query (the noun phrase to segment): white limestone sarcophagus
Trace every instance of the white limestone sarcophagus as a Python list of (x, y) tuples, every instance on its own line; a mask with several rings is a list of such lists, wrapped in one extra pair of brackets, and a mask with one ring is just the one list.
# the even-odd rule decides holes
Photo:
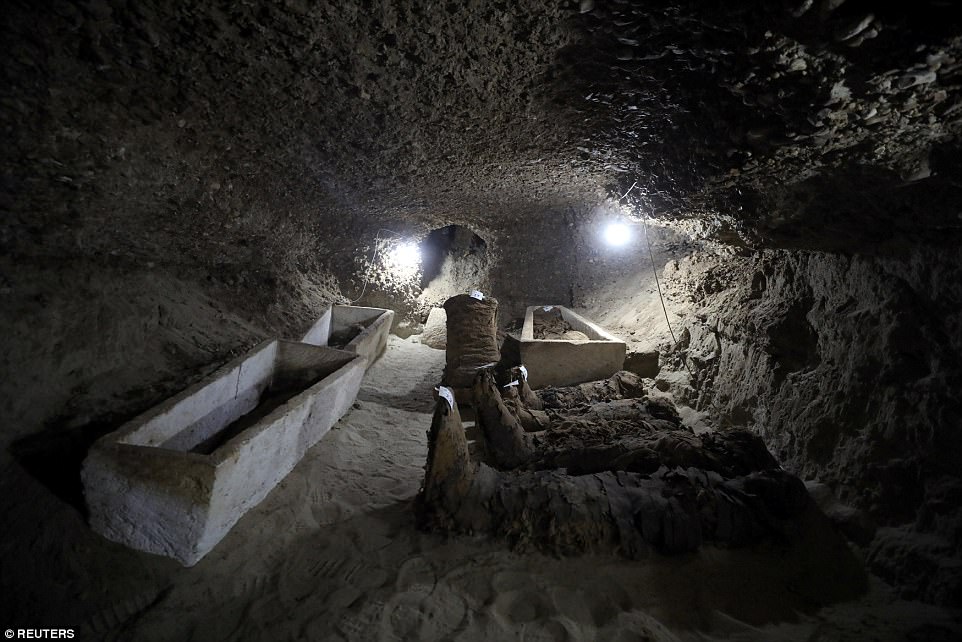
[(172, 557), (188, 567), (196, 563), (224, 537), (233, 525), (291, 471), (306, 452), (352, 407), (366, 368), (366, 360), (356, 353), (282, 340), (266, 341), (195, 385), (141, 415), (94, 443), (84, 463), (82, 474), (91, 527), (105, 537), (135, 549)]
[(394, 319), (394, 312), (390, 309), (344, 305), (335, 305), (330, 307), (300, 341), (311, 345), (330, 346), (353, 352), (364, 357), (368, 366), (382, 354), (386, 347), (389, 333)]
[[(527, 306), (519, 346), (521, 363), (527, 367), (529, 385), (533, 388), (542, 388), (548, 386), (564, 386), (604, 379), (623, 368), (626, 352), (626, 344), (606, 330), (563, 306)], [(535, 318), (542, 315), (558, 315), (574, 331), (584, 337), (535, 339)]]

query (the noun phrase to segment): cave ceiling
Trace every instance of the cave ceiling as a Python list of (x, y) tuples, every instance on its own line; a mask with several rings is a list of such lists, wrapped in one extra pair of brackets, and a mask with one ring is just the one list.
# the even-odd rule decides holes
[(403, 221), (422, 228), (457, 222), (494, 236), (521, 222), (598, 202), (638, 184), (627, 199), (660, 219), (692, 219), (709, 236), (736, 243), (823, 247), (819, 233), (829, 221), (839, 244), (882, 220), (897, 234), (905, 219), (885, 203), (928, 214), (910, 228), (951, 236), (959, 232), (958, 195), (955, 144), (962, 122), (962, 36), (952, 3), (931, 1), (892, 4), (837, 0), (714, 2), (600, 0), (548, 3), (530, 0), (482, 2), (134, 2), (98, 0), (78, 3), (14, 3), (3, 24), (10, 51), (4, 67), (3, 127), (8, 143), (3, 159), (3, 207), (10, 212), (1, 241), (7, 251), (36, 252), (36, 246), (75, 246), (78, 233), (89, 250), (121, 229), (136, 243), (176, 249), (179, 239), (283, 234), (285, 225), (322, 234), (331, 221)]

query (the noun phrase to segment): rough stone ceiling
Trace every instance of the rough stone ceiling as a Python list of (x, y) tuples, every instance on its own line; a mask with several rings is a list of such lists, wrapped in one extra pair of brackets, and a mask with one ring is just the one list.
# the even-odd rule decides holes
[[(4, 69), (4, 207), (23, 217), (6, 226), (2, 244), (11, 252), (36, 254), (36, 246), (108, 251), (118, 234), (135, 256), (194, 251), (193, 240), (205, 237), (227, 253), (247, 247), (296, 246), (306, 234), (350, 237), (349, 229), (372, 221), (406, 221), (416, 226), (462, 222), (493, 235), (524, 217), (552, 216), (566, 206), (590, 204), (640, 182), (632, 198), (660, 217), (699, 216), (705, 231), (731, 241), (820, 247), (817, 217), (820, 199), (841, 191), (854, 195), (878, 185), (909, 185), (930, 176), (932, 148), (955, 140), (962, 122), (962, 36), (951, 3), (932, 1), (889, 7), (858, 0), (712, 2), (604, 0), (548, 3), (536, 2), (186, 2), (94, 0), (42, 8), (20, 1), (5, 19), (5, 40), (13, 44)], [(941, 235), (960, 230), (957, 212), (935, 209), (928, 224)], [(877, 213), (855, 196), (849, 227), (863, 228)], [(944, 172), (926, 185), (958, 195)]]

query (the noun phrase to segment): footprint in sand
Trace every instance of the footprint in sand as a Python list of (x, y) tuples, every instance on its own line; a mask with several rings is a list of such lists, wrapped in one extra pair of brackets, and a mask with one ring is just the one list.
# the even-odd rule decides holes
[(450, 636), (462, 626), (468, 613), (464, 600), (448, 587), (414, 584), (402, 593), (395, 595), (387, 601), (382, 615), (380, 631), (383, 639), (419, 640), (434, 640)]
[(550, 605), (545, 597), (538, 591), (529, 588), (520, 590), (509, 591), (498, 594), (493, 603), (492, 610), (498, 618), (514, 624), (522, 624), (542, 619), (550, 610)]
[(241, 575), (233, 584), (231, 592), (233, 599), (254, 599), (262, 596), (270, 590), (273, 590), (274, 579), (267, 573), (254, 573)]
[(508, 570), (495, 572), (491, 580), (493, 588), (498, 592), (503, 592), (533, 587), (533, 579), (531, 574), (526, 572)]
[(553, 603), (555, 612), (564, 613), (570, 618), (577, 622), (589, 623), (598, 626), (598, 619), (596, 609), (592, 608), (594, 602), (606, 596), (595, 593), (587, 594), (583, 591), (569, 587), (549, 587), (547, 594)]
[(543, 621), (527, 623), (523, 626), (520, 637), (523, 642), (566, 642), (570, 640), (584, 639), (578, 633), (578, 628), (567, 618), (558, 617)]
[(360, 609), (353, 609), (345, 614), (338, 622), (336, 628), (349, 642), (370, 640), (376, 637), (376, 632), (385, 606), (384, 602), (377, 600), (371, 600), (363, 604)]
[(593, 623), (600, 628), (623, 613), (632, 610), (632, 600), (624, 588), (612, 583), (595, 594), (595, 599), (589, 602)]
[(96, 613), (85, 622), (82, 630), (89, 631), (101, 635), (116, 628), (121, 624), (130, 620), (144, 611), (162, 597), (166, 591), (151, 591), (145, 593), (137, 594), (127, 599), (123, 599), (110, 603), (108, 607)]
[(614, 642), (646, 642), (650, 640), (663, 640), (668, 641), (680, 639), (654, 618), (646, 613), (638, 611), (619, 613), (619, 615), (608, 626), (598, 631), (597, 639), (605, 639)]
[(434, 587), (437, 581), (437, 577), (431, 564), (424, 557), (418, 556), (414, 556), (409, 558), (399, 565), (395, 586), (397, 591), (402, 592), (413, 586), (418, 585)]

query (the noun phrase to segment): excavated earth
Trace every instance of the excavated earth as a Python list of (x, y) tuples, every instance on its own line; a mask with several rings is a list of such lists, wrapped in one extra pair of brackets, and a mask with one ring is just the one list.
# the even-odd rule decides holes
[[(873, 575), (903, 599), (958, 622), (962, 594), (962, 326), (962, 20), (951, 2), (878, 3), (861, 0), (706, 2), (693, 0), (437, 1), (284, 1), (63, 0), (49, 3), (9, 0), (0, 18), (4, 55), (0, 85), (0, 463), (5, 496), (35, 498), (37, 507), (79, 503), (74, 471), (91, 441), (268, 337), (298, 338), (333, 301), (390, 307), (398, 312), (396, 332), (412, 339), (442, 295), (477, 287), (498, 299), (501, 328), (517, 320), (527, 305), (567, 305), (625, 339), (631, 352), (660, 351), (660, 371), (652, 384), (677, 402), (684, 422), (698, 432), (734, 425), (757, 433), (784, 467), (801, 478)], [(389, 243), (459, 224), (483, 240), (429, 283), (391, 266)], [(598, 230), (612, 218), (628, 222), (634, 235), (624, 248), (606, 247)], [(23, 551), (14, 540), (37, 530), (6, 526), (3, 565)], [(62, 568), (84, 569), (84, 545), (63, 555)], [(34, 581), (3, 572), (4, 594)], [(49, 528), (84, 528), (77, 515)], [(45, 520), (22, 504), (18, 519)]]

